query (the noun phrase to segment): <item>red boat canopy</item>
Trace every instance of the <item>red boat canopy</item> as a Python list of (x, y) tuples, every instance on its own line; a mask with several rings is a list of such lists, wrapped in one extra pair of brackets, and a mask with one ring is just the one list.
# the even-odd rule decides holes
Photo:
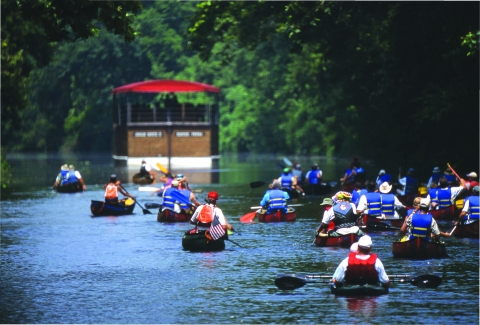
[(128, 84), (113, 89), (111, 93), (135, 92), (158, 93), (177, 93), (200, 92), (204, 92), (219, 93), (220, 89), (213, 86), (201, 83), (188, 81), (178, 80), (150, 80), (146, 81)]

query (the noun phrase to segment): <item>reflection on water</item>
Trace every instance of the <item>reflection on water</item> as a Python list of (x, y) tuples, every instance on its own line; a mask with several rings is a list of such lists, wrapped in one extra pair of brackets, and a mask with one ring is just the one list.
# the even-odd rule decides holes
[[(16, 161), (13, 167), (19, 190), (1, 202), (1, 222), (0, 323), (207, 323), (285, 323), (306, 324), (371, 323), (388, 324), (407, 323), (478, 324), (479, 300), (478, 292), (479, 240), (447, 238), (447, 251), (451, 257), (439, 260), (413, 261), (392, 258), (391, 242), (400, 235), (390, 232), (371, 233), (375, 252), (379, 255), (389, 274), (417, 274), (439, 272), (444, 273), (444, 282), (437, 289), (421, 289), (410, 284), (391, 283), (390, 294), (379, 297), (351, 299), (332, 295), (327, 284), (311, 283), (294, 291), (282, 292), (275, 287), (274, 280), (278, 273), (300, 272), (331, 275), (341, 260), (347, 256), (348, 249), (332, 247), (324, 248), (312, 246), (313, 235), (321, 219), (321, 197), (309, 197), (296, 200), (297, 221), (292, 223), (264, 224), (243, 224), (238, 221), (241, 216), (251, 211), (250, 207), (258, 204), (266, 188), (250, 189), (249, 182), (256, 180), (269, 180), (279, 175), (276, 157), (238, 159), (234, 157), (223, 159), (219, 171), (219, 183), (190, 183), (203, 191), (197, 195), (201, 202), (212, 188), (220, 193), (219, 206), (238, 233), (230, 237), (244, 248), (226, 242), (227, 250), (216, 253), (190, 253), (182, 250), (181, 239), (184, 232), (192, 227), (187, 224), (163, 224), (156, 221), (156, 210), (144, 215), (138, 205), (131, 216), (91, 218), (89, 207), (90, 201), (103, 198), (103, 183), (114, 168), (110, 159), (70, 160), (64, 157), (54, 160), (27, 157)], [(52, 192), (50, 187), (59, 166), (66, 162), (80, 166), (88, 187), (85, 193), (61, 194)], [(125, 188), (136, 197), (139, 203), (160, 202), (160, 198), (138, 190), (138, 185), (126, 183)], [(197, 173), (215, 172), (193, 170), (180, 171), (192, 180)], [(442, 231), (451, 230), (451, 223), (439, 222)], [(333, 165), (336, 175), (344, 164), (341, 168)], [(36, 187), (28, 186), (31, 180)]]

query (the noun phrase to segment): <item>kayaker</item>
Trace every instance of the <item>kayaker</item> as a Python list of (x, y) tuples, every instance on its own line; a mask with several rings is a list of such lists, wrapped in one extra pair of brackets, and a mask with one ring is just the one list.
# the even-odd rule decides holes
[(443, 177), (445, 177), (446, 178), (448, 182), (448, 186), (450, 187), (458, 185), (458, 183), (457, 179), (452, 170), (450, 167), (447, 167), (445, 171), (444, 172)]
[(288, 213), (287, 200), (291, 199), (287, 192), (281, 190), (281, 183), (276, 180), (272, 183), (272, 188), (266, 192), (260, 203), (262, 209), (258, 212), (262, 214), (267, 213), (267, 214), (272, 213), (277, 210), (281, 210), (284, 213)]
[(60, 167), (60, 171), (56, 178), (56, 179), (53, 186), (55, 188), (58, 186), (63, 186), (68, 185), (68, 178), (69, 168), (67, 164), (65, 164)]
[[(197, 199), (194, 193), (188, 188), (188, 184), (185, 180), (184, 182), (179, 182), (178, 186), (178, 190), (189, 199), (192, 204), (196, 207), (200, 206), (201, 205), (199, 201)], [(192, 206), (182, 202), (180, 204), (180, 208), (184, 210), (184, 211), (188, 213), (192, 213)]]
[(347, 258), (344, 259), (339, 265), (334, 273), (331, 281), (333, 285), (340, 286), (344, 284), (351, 285), (359, 285), (364, 284), (377, 285), (379, 284), (387, 288), (390, 284), (388, 276), (385, 271), (383, 264), (376, 254), (371, 253), (372, 241), (371, 236), (365, 235), (358, 240), (358, 248), (356, 252), (350, 252)]
[(473, 189), (474, 187), (479, 185), (478, 181), (477, 180), (478, 178), (477, 173), (473, 172), (471, 172), (465, 176), (467, 176), (466, 185), (466, 187), (469, 189), (470, 193), (473, 193)]
[(302, 195), (305, 195), (303, 190), (298, 184), (298, 177), (293, 175), (289, 168), (285, 168), (283, 172), (277, 180), (277, 181), (281, 183), (281, 189), (284, 190), (295, 190)]
[(86, 190), (86, 185), (79, 171), (75, 169), (74, 165), (69, 165), (69, 170), (68, 174), (69, 184), (72, 184), (76, 182), (80, 183), (81, 187), (82, 185), (83, 190)]
[(125, 196), (129, 197), (133, 199), (135, 198), (130, 194), (123, 190), (124, 189), (120, 186), (121, 182), (117, 180), (117, 176), (115, 174), (111, 174), (109, 183), (104, 185), (105, 191), (105, 203), (113, 205), (117, 205), (119, 204), (118, 197), (118, 192), (119, 192)]
[[(324, 211), (323, 216), (325, 216), (326, 212), (331, 209), (334, 204), (333, 200), (331, 198), (327, 197), (326, 197), (320, 205), (324, 207)], [(334, 222), (332, 220), (329, 225), (327, 231), (334, 230), (335, 226)], [(321, 225), (316, 231), (316, 235), (318, 235), (320, 233), (321, 227)]]
[(172, 197), (172, 192), (174, 191), (178, 191), (179, 182), (177, 180), (173, 180), (171, 184), (168, 188), (164, 190), (163, 194), (162, 211), (167, 210), (167, 209), (172, 211), (176, 213), (180, 213), (181, 209), (179, 204), (175, 203), (176, 200)]
[(193, 231), (197, 232), (199, 230), (209, 230), (210, 235), (213, 240), (217, 240), (224, 235), (227, 229), (233, 231), (234, 231), (233, 227), (228, 223), (221, 209), (216, 206), (216, 203), (219, 197), (217, 192), (212, 191), (207, 194), (206, 203), (202, 205), (198, 206), (191, 218), (190, 223), (196, 225), (196, 227)]
[(466, 189), (466, 184), (464, 179), (460, 179), (460, 186), (453, 187), (449, 187), (449, 180), (445, 177), (441, 177), (439, 181), (439, 188), (437, 188), (436, 195), (437, 204), (433, 204), (432, 208), (441, 209), (450, 207), (454, 203), (457, 196), (459, 196), (462, 191)]
[(366, 185), (366, 183), (363, 184), (359, 182), (356, 182), (354, 191), (352, 191), (352, 203), (354, 203), (356, 207), (357, 205), (358, 207), (359, 201), (361, 196), (366, 194), (369, 191), (365, 188), (362, 187)]
[(400, 241), (407, 241), (415, 238), (416, 237), (424, 238), (428, 241), (433, 238), (436, 241), (438, 241), (440, 237), (450, 237), (450, 233), (441, 232), (438, 227), (438, 224), (430, 213), (428, 213), (430, 206), (430, 201), (426, 198), (421, 198), (420, 203), (418, 211), (413, 213), (406, 217), (404, 222), (400, 230), (401, 233), (407, 233)]
[(301, 166), (299, 163), (295, 163), (292, 171), (292, 175), (295, 177), (297, 177), (297, 183), (303, 183), (304, 179), (303, 170), (302, 172)]
[(312, 184), (312, 185), (316, 184), (320, 184), (322, 183), (323, 175), (322, 171), (319, 168), (318, 164), (314, 163), (313, 165), (312, 163), (311, 169), (306, 173), (305, 177), (304, 184)]
[(348, 192), (352, 192), (354, 188), (355, 184), (356, 168), (355, 166), (351, 166), (351, 167), (345, 170), (345, 174), (344, 175), (340, 180), (340, 181), (342, 185), (342, 191)]
[(381, 204), (381, 208), (382, 212), (381, 215), (383, 219), (390, 219), (388, 218), (400, 219), (400, 215), (398, 214), (398, 210), (406, 208), (398, 199), (394, 194), (391, 194), (392, 185), (386, 182), (384, 182), (379, 188)]
[(376, 179), (377, 188), (378, 186), (379, 188), (381, 184), (385, 182), (391, 183), (391, 175), (386, 173), (387, 172), (383, 169), (381, 170), (380, 170), (378, 175)]
[[(340, 191), (342, 192), (337, 192), (333, 199), (335, 203), (332, 208), (325, 212), (322, 219), (322, 223), (319, 229), (319, 235), (328, 233), (328, 237), (338, 237), (353, 233), (359, 236), (363, 236), (363, 233), (357, 225), (356, 227), (357, 213), (356, 208), (354, 204), (350, 202), (352, 196), (351, 193)], [(327, 229), (332, 220), (335, 225), (335, 229), (326, 231)]]
[(151, 166), (144, 160), (142, 160), (140, 170), (140, 177), (149, 178), (153, 180), (152, 184), (156, 182), (156, 174), (153, 170)]
[(375, 189), (376, 183), (372, 181), (367, 183), (367, 190), (368, 192), (360, 197), (359, 202), (357, 206), (357, 214), (359, 215), (366, 214), (372, 216), (381, 216), (381, 200), (380, 193)]
[(415, 172), (414, 168), (409, 168), (405, 177), (401, 178), (401, 168), (399, 168), (399, 172), (398, 179), (399, 183), (403, 186), (403, 189), (397, 189), (397, 194), (401, 196), (411, 195), (415, 195), (417, 192), (418, 185), (418, 181), (416, 177), (415, 176)]
[(436, 183), (438, 185), (439, 180), (442, 176), (442, 174), (440, 169), (437, 165), (433, 170), (428, 182), (427, 183), (427, 187), (430, 188), (432, 183)]
[(461, 213), (460, 214), (458, 219), (455, 223), (455, 225), (457, 225), (463, 221), (468, 220), (478, 220), (480, 216), (480, 207), (479, 198), (480, 186), (477, 185), (472, 189), (473, 195), (472, 195), (468, 197), (464, 200), (464, 205)]
[(364, 169), (361, 165), (361, 163), (357, 161), (354, 166), (355, 166), (355, 173), (354, 177), (355, 183), (359, 183), (361, 184), (361, 188), (364, 188), (366, 180), (366, 173)]

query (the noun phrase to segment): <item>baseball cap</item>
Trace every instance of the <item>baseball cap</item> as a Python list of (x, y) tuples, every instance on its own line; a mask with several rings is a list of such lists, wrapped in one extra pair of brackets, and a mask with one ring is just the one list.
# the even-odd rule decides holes
[(360, 238), (358, 242), (358, 246), (364, 248), (371, 248), (372, 244), (371, 236), (365, 235), (361, 237)]

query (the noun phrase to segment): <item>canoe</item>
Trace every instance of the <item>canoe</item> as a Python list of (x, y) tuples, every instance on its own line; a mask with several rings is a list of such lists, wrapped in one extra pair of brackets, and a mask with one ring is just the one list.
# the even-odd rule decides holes
[(390, 293), (388, 287), (384, 287), (380, 285), (372, 285), (368, 284), (362, 285), (337, 285), (331, 287), (331, 293), (332, 293), (338, 296), (378, 296)]
[(358, 242), (359, 237), (355, 234), (349, 234), (343, 236), (337, 237), (333, 237), (326, 235), (316, 235), (315, 238), (315, 245), (318, 247), (328, 247), (337, 246), (349, 248), (353, 243)]
[(223, 237), (217, 240), (213, 241), (208, 241), (207, 243), (207, 238), (205, 236), (205, 230), (201, 230), (196, 233), (191, 234), (189, 229), (184, 235), (182, 239), (182, 245), (183, 249), (188, 251), (195, 252), (202, 252), (223, 251), (225, 248), (225, 241)]
[(257, 212), (256, 216), (258, 217), (259, 222), (292, 222), (296, 220), (296, 214), (295, 210), (291, 209), (294, 211), (286, 213), (283, 213), (279, 211), (281, 210), (277, 210), (276, 212), (268, 214), (262, 214)]
[(63, 193), (70, 193), (83, 192), (83, 187), (81, 183), (77, 182), (76, 183), (70, 184), (65, 185), (61, 186), (60, 185), (53, 188), (56, 190), (56, 192)]
[(192, 214), (181, 213), (177, 213), (169, 209), (164, 209), (166, 210), (162, 211), (159, 209), (159, 211), (157, 215), (157, 221), (160, 222), (188, 222), (191, 218)]
[(370, 231), (394, 231), (399, 230), (403, 224), (404, 219), (380, 219), (374, 216), (367, 215), (363, 215), (360, 219), (357, 220), (357, 225), (362, 229), (366, 229)]
[(469, 219), (471, 220), (466, 220), (461, 223), (458, 224), (454, 230), (452, 234), (452, 236), (460, 238), (479, 238), (479, 220), (477, 219)]
[(103, 201), (99, 201), (93, 200), (91, 202), (91, 206), (90, 208), (93, 216), (116, 216), (132, 214), (135, 206), (135, 201), (130, 199), (131, 200), (121, 200), (118, 205), (112, 205), (108, 204)]
[(436, 221), (441, 220), (453, 220), (455, 217), (455, 207), (454, 205), (450, 205), (452, 206), (446, 208), (435, 210), (430, 210), (428, 211), (433, 217)]
[(445, 246), (445, 242), (431, 242), (421, 238), (415, 238), (415, 239), (402, 242), (398, 241), (393, 242), (392, 249), (393, 256), (397, 258), (418, 259), (423, 260), (427, 259), (440, 258), (448, 257)]
[(133, 175), (132, 180), (133, 183), (138, 184), (144, 185), (148, 184), (152, 184), (154, 180), (154, 179), (150, 177), (140, 176), (140, 173), (137, 173)]
[(301, 186), (304, 191), (305, 195), (317, 195), (315, 196), (331, 194), (332, 190), (332, 186), (331, 185), (326, 183), (321, 183), (323, 184), (308, 184)]

